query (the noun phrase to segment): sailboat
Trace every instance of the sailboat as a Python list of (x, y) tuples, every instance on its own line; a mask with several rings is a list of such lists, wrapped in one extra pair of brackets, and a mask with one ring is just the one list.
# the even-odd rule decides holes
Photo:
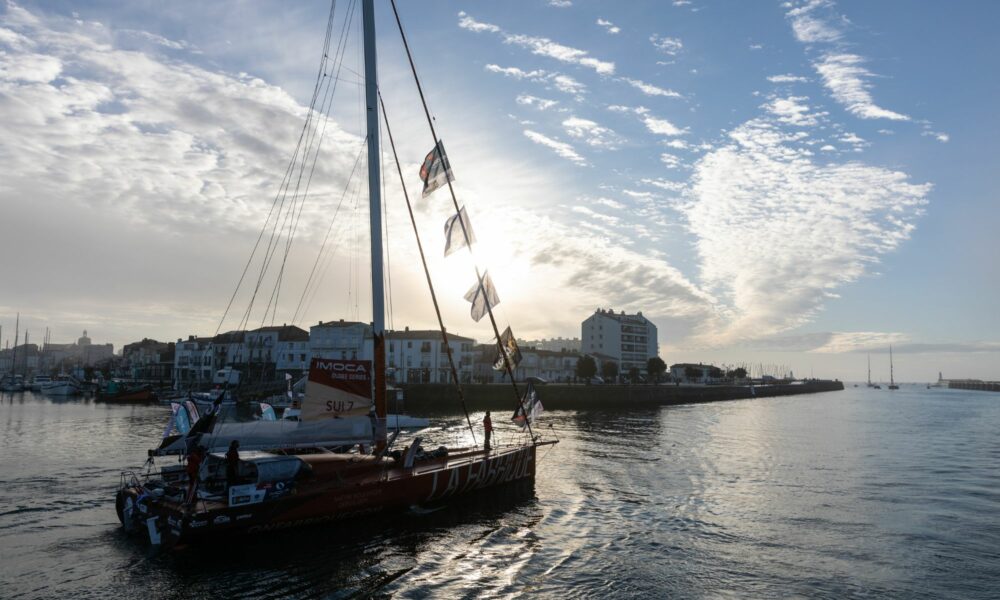
[(9, 392), (19, 392), (24, 390), (24, 379), (23, 374), (16, 373), (17, 365), (17, 348), (19, 337), (19, 313), (17, 314), (14, 345), (12, 351), (11, 366), (11, 370), (0, 379), (0, 391)]
[(890, 383), (888, 387), (889, 390), (898, 390), (899, 386), (895, 384), (894, 379), (893, 369), (892, 348), (891, 344), (889, 348), (890, 360)]
[(868, 376), (867, 387), (875, 389), (881, 389), (881, 386), (877, 384), (872, 384), (871, 378), (870, 353), (868, 356)]
[[(512, 374), (518, 353), (509, 327), (501, 336), (491, 307), (500, 302), (487, 273), (476, 268), (477, 282), (466, 298), (472, 303), (472, 318), (477, 321), (488, 314), (496, 339), (498, 362), (509, 377), (514, 390), (515, 426), (522, 427), (518, 438), (505, 444), (479, 445), (463, 399), (462, 406), (471, 435), (472, 446), (423, 449), (419, 435), (405, 447), (395, 448), (399, 430), (388, 436), (386, 389), (386, 334), (384, 301), (379, 117), (381, 112), (394, 156), (395, 146), (376, 80), (374, 0), (361, 0), (362, 9), (371, 255), (373, 360), (312, 358), (299, 420), (276, 419), (236, 422), (227, 420), (219, 405), (226, 389), (205, 414), (191, 400), (172, 403), (171, 417), (159, 446), (150, 450), (146, 473), (122, 472), (115, 503), (118, 516), (126, 530), (141, 532), (153, 543), (174, 546), (233, 534), (258, 533), (361, 517), (440, 501), (479, 491), (524, 490), (534, 484), (537, 447), (558, 443), (535, 434), (531, 426), (541, 407), (532, 389), (522, 396)], [(392, 7), (435, 143), (421, 170), (425, 196), (436, 188), (448, 188), (457, 215), (446, 224), (446, 256), (454, 242), (471, 250), (474, 239), (464, 209), (459, 210), (444, 149), (436, 135), (394, 1)], [(461, 386), (404, 184), (403, 189), (455, 386), (462, 400)], [(173, 459), (157, 471), (155, 459), (170, 455), (187, 457), (187, 468)], [(327, 47), (333, 19), (334, 2), (328, 26)], [(235, 447), (236, 459), (227, 458)]]

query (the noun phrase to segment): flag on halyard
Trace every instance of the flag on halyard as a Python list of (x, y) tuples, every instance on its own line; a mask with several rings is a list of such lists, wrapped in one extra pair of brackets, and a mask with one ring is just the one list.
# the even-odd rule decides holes
[(467, 293), (463, 298), (472, 303), (471, 311), (471, 315), (474, 321), (478, 322), (485, 315), (489, 312), (489, 308), (497, 306), (500, 302), (488, 272), (484, 272), (482, 277)]
[[(445, 257), (476, 241), (465, 207), (463, 205), (458, 214), (451, 216), (446, 222), (444, 227), (446, 242), (444, 253)], [(468, 237), (469, 244), (466, 243), (466, 233)]]
[(520, 405), (516, 409), (512, 418), (513, 423), (524, 428), (530, 423), (534, 423), (543, 411), (544, 409), (535, 389), (533, 383), (529, 381), (525, 394)]
[(440, 187), (444, 186), (450, 181), (454, 181), (454, 177), (441, 140), (439, 140), (433, 150), (427, 154), (420, 169), (420, 177), (424, 184), (422, 197), (426, 197)]
[[(509, 325), (501, 335), (499, 345), (507, 356), (507, 360), (509, 361), (512, 372), (521, 361), (522, 357), (519, 347)], [(503, 354), (498, 349), (494, 362), (493, 369), (499, 371), (504, 371), (506, 368)]]

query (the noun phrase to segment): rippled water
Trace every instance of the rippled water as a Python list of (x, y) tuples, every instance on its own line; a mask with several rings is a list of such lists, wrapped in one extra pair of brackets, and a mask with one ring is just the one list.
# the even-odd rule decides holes
[(422, 597), (536, 596), (541, 597), (829, 597), (862, 596), (987, 598), (1000, 595), (1000, 394), (905, 388), (897, 392), (850, 388), (844, 392), (627, 411), (563, 411), (544, 415), (562, 443), (542, 452), (533, 498), (455, 503), (446, 511), (407, 514), (350, 527), (334, 526), (246, 540), (239, 544), (160, 554), (123, 536), (114, 513), (113, 496), (121, 468), (137, 466), (162, 429), (167, 408), (105, 405), (83, 400), (55, 401), (29, 394), (3, 395), (0, 415), (0, 598), (96, 597), (167, 598), (268, 597), (335, 598), (379, 596)]

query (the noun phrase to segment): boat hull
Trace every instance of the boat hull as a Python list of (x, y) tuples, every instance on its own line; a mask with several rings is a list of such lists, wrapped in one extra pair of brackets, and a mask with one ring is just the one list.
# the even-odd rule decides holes
[[(377, 466), (368, 473), (353, 477), (338, 477), (325, 481), (305, 482), (287, 495), (271, 502), (239, 506), (216, 505), (210, 508), (199, 502), (191, 512), (178, 504), (168, 502), (148, 507), (143, 519), (153, 521), (159, 542), (166, 546), (203, 542), (239, 534), (259, 534), (404, 510), (412, 506), (435, 504), (457, 496), (488, 490), (508, 489), (533, 484), (535, 475), (536, 446), (529, 445), (495, 451), (487, 455), (481, 450), (421, 463), (409, 469), (399, 466), (385, 467)], [(121, 508), (128, 497), (139, 498), (141, 490), (123, 489), (118, 500), (119, 517), (124, 521)]]
[(121, 392), (114, 394), (102, 394), (97, 397), (97, 400), (106, 402), (135, 403), (150, 402), (156, 399), (155, 393), (150, 389), (143, 389), (139, 390)]

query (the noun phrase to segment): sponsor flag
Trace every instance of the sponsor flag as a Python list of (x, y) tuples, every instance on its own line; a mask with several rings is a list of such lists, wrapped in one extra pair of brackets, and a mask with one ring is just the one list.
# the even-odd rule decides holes
[(489, 312), (489, 308), (497, 306), (500, 301), (488, 272), (484, 272), (482, 277), (467, 293), (463, 298), (472, 303), (471, 311), (471, 315), (474, 321), (478, 322), (485, 315)]
[(440, 187), (444, 186), (450, 181), (454, 181), (454, 177), (446, 154), (443, 146), (443, 142), (439, 140), (433, 150), (427, 154), (420, 169), (420, 177), (424, 184), (422, 197), (426, 197)]
[[(458, 214), (454, 215), (447, 220), (444, 227), (446, 242), (444, 253), (445, 257), (476, 241), (475, 235), (468, 217), (466, 211), (465, 207), (462, 207)], [(468, 245), (466, 242), (466, 233), (468, 236)]]
[(529, 423), (534, 423), (541, 414), (544, 409), (532, 382), (529, 382), (520, 406), (517, 407), (512, 418), (513, 423), (523, 428)]
[[(506, 355), (512, 371), (515, 369), (522, 359), (522, 355), (509, 325), (501, 335), (499, 346)], [(493, 369), (497, 371), (505, 371), (506, 369), (504, 358), (499, 348), (494, 361)]]
[(300, 419), (305, 421), (348, 416), (366, 416), (373, 405), (372, 396), (372, 361), (338, 360), (313, 358), (311, 364), (306, 385), (305, 397), (302, 403)]

